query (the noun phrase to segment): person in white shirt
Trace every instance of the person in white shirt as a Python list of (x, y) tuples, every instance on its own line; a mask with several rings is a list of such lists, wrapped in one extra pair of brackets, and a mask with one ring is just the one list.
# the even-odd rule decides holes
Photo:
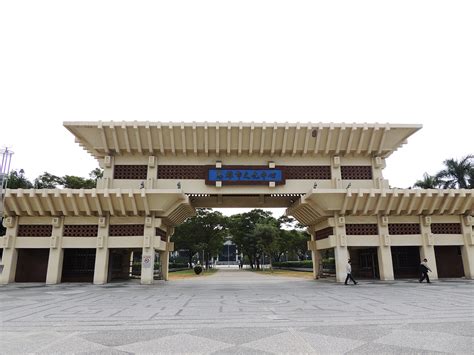
[(349, 259), (347, 264), (346, 267), (347, 276), (345, 281), (345, 285), (347, 285), (350, 278), (350, 280), (355, 284), (353, 285), (357, 285), (357, 283), (352, 276), (352, 273), (351, 260)]

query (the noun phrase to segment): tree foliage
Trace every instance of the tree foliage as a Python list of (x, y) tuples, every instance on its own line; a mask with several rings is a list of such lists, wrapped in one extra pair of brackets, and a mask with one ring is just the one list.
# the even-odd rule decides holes
[(177, 249), (186, 250), (189, 252), (189, 263), (191, 264), (193, 255), (199, 252), (202, 264), (206, 264), (206, 269), (208, 266), (209, 259), (220, 251), (224, 242), (224, 238), (227, 234), (226, 225), (226, 217), (219, 212), (204, 208), (196, 209), (196, 216), (190, 218), (176, 228), (172, 238)]
[(23, 169), (11, 171), (5, 180), (7, 188), (12, 189), (28, 189), (32, 188), (39, 189), (69, 188), (74, 189), (82, 189), (80, 188), (88, 189), (95, 188), (98, 179), (102, 177), (103, 173), (102, 169), (97, 168), (91, 171), (88, 178), (70, 175), (66, 175), (61, 177), (47, 172), (45, 172), (32, 181), (28, 180)]
[(19, 188), (26, 189), (33, 188), (33, 184), (27, 179), (25, 175), (25, 171), (22, 169), (18, 170), (15, 170), (11, 171), (7, 178), (7, 179), (4, 180), (4, 184), (5, 184), (7, 188), (14, 189), (21, 189)]
[(417, 180), (413, 186), (416, 187), (424, 189), (436, 189), (441, 187), (441, 182), (437, 177), (436, 175), (429, 175), (429, 174), (425, 172), (423, 176), (423, 179), (419, 180)]
[(280, 261), (282, 256), (288, 253), (303, 259), (307, 251), (307, 246), (308, 234), (303, 231), (294, 228), (304, 227), (291, 217), (283, 216), (276, 220), (270, 212), (259, 209), (255, 209), (245, 213), (231, 216), (229, 222), (229, 232), (238, 248), (249, 261), (250, 267), (259, 269), (262, 261), (262, 257), (264, 253), (270, 257), (271, 261)]
[(441, 182), (443, 188), (456, 188), (465, 189), (474, 188), (474, 185), (472, 185), (472, 179), (474, 172), (474, 155), (467, 155), (459, 160), (453, 159), (448, 159), (443, 162), (445, 168), (439, 172), (436, 176)]
[(444, 168), (436, 174), (432, 175), (425, 173), (422, 180), (419, 180), (412, 186), (427, 189), (432, 188), (455, 189), (459, 188), (462, 189), (470, 189), (474, 188), (474, 155), (471, 154), (464, 157), (459, 160), (455, 159), (447, 159), (443, 161)]

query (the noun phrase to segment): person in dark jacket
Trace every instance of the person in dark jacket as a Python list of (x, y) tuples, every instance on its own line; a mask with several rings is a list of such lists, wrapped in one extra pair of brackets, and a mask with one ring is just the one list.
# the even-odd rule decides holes
[(430, 268), (428, 267), (427, 260), (428, 259), (424, 258), (420, 265), (420, 269), (421, 275), (419, 281), (421, 284), (425, 278), (427, 281), (427, 283), (431, 283), (428, 274), (428, 272), (432, 272)]

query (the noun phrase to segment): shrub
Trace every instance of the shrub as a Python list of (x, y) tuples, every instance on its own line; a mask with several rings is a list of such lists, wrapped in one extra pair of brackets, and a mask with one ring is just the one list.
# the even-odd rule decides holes
[(196, 275), (199, 275), (203, 270), (202, 266), (201, 265), (197, 265), (194, 267), (194, 271)]
[(188, 263), (183, 263), (173, 262), (169, 264), (169, 268), (172, 269), (178, 269), (185, 268), (189, 268), (189, 267)]
[(311, 260), (306, 260), (304, 261), (293, 261), (279, 262), (275, 262), (274, 261), (273, 266), (278, 267), (285, 267), (304, 268), (312, 268), (313, 266), (313, 264)]

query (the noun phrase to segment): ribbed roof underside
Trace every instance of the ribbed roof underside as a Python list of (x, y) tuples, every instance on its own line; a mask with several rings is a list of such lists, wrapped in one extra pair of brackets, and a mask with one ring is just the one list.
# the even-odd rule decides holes
[(431, 189), (425, 190), (395, 189), (391, 190), (369, 189), (349, 189), (345, 191), (330, 189), (313, 189), (287, 210), (285, 214), (294, 216), (297, 220), (306, 225), (312, 225), (334, 214), (359, 216), (376, 215), (380, 214), (385, 215), (474, 215), (474, 190), (437, 190)]
[(291, 123), (183, 123), (135, 122), (64, 122), (64, 126), (76, 137), (76, 142), (97, 159), (113, 154), (174, 155), (245, 155), (296, 156), (319, 155), (345, 155), (350, 154), (387, 157), (406, 142), (407, 138), (420, 129), (422, 125), (398, 124), (379, 124)]
[(101, 216), (109, 215), (114, 216), (149, 216), (153, 214), (159, 217), (163, 217), (167, 225), (177, 225), (194, 214), (194, 209), (191, 205), (187, 196), (179, 190), (147, 189), (107, 189), (103, 190), (89, 189), (71, 190), (49, 189), (37, 190), (33, 189), (25, 190), (21, 189), (11, 190), (7, 189), (4, 203), (5, 215), (10, 216)]

